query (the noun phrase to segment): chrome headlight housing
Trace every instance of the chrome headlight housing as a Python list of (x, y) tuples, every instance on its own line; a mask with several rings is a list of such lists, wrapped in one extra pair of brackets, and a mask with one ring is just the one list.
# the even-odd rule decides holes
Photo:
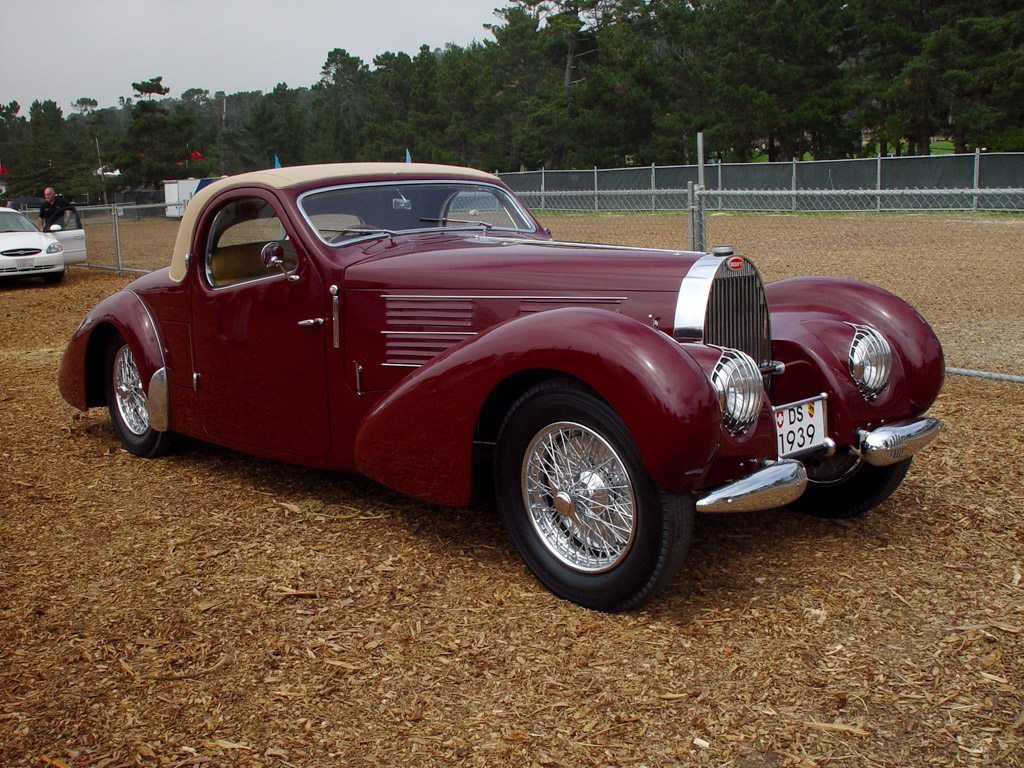
[(761, 410), (764, 394), (762, 375), (757, 365), (750, 356), (738, 350), (732, 349), (724, 349), (712, 373), (711, 381), (720, 405), (724, 424), (733, 433), (741, 432), (752, 424)]
[(850, 324), (855, 331), (848, 355), (848, 362), (850, 374), (862, 395), (868, 400), (874, 399), (889, 383), (892, 367), (892, 355), (890, 345), (879, 332), (867, 326)]
[(58, 241), (54, 241), (46, 246), (45, 253), (50, 255), (60, 253), (63, 251), (62, 245)]

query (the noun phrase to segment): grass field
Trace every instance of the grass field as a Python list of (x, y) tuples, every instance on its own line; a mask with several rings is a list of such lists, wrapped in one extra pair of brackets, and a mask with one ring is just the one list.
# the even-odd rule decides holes
[[(536, 583), (519, 560), (488, 499), (463, 509), (421, 505), (362, 479), (256, 459), (194, 442), (169, 458), (143, 462), (121, 450), (104, 410), (80, 414), (62, 402), (55, 382), (63, 346), (87, 309), (128, 280), (109, 272), (74, 268), (63, 286), (0, 283), (0, 725), (0, 766), (729, 766), (740, 767), (1024, 766), (1024, 447), (1023, 386), (951, 376), (933, 411), (947, 426), (889, 502), (859, 521), (829, 522), (782, 511), (699, 518), (686, 568), (668, 594), (646, 610), (619, 616), (598, 615), (559, 601)], [(926, 317), (960, 328), (992, 318), (1014, 272), (972, 275), (990, 268), (937, 258), (966, 230), (953, 225), (920, 231), (920, 242), (894, 250), (863, 242), (858, 261), (834, 253), (829, 241), (752, 218), (709, 223), (716, 239), (754, 253), (769, 280), (802, 270), (816, 246), (820, 267), (878, 279), (923, 301)], [(608, 239), (674, 248), (686, 241), (678, 217), (606, 219), (604, 231), (584, 217), (549, 223), (561, 239)], [(962, 318), (940, 299), (974, 285), (993, 311)], [(167, 254), (172, 227), (161, 221), (161, 232), (138, 232), (142, 252)], [(849, 239), (888, 236), (856, 229)]]

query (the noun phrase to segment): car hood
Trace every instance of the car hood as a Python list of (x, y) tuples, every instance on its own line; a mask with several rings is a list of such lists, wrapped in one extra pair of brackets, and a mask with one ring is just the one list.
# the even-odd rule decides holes
[(630, 291), (676, 292), (689, 267), (702, 255), (690, 252), (646, 249), (445, 232), (376, 241), (365, 247), (365, 259), (346, 270), (345, 282), (348, 289), (393, 290), (416, 290), (456, 292), (477, 291)]
[(44, 252), (47, 247), (56, 240), (53, 236), (46, 234), (35, 232), (4, 232), (0, 234), (0, 253), (11, 249), (30, 248), (36, 248)]

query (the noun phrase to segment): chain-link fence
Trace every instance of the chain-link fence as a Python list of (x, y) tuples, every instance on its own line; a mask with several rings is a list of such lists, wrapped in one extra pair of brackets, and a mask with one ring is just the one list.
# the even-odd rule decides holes
[[(543, 206), (528, 191), (521, 195), (558, 240), (700, 250), (726, 244), (755, 261), (767, 281), (808, 274), (841, 275), (881, 285), (911, 302), (935, 327), (945, 347), (949, 367), (1024, 377), (1024, 199), (1024, 188), (917, 190), (701, 190), (682, 174), (663, 176), (666, 185), (687, 182), (682, 188), (608, 189), (599, 173), (596, 199), (593, 190), (546, 189)], [(168, 265), (180, 219), (168, 217), (165, 204), (80, 207), (87, 238), (88, 266), (140, 273)], [(618, 184), (636, 182), (619, 175)], [(586, 172), (576, 180), (595, 178)]]
[(146, 272), (168, 265), (176, 236), (180, 219), (167, 216), (167, 205), (162, 204), (89, 206), (78, 208), (86, 234), (88, 254), (87, 266), (124, 272)]
[(702, 191), (697, 194), (698, 217), (704, 221), (703, 244), (709, 247), (727, 244), (754, 259), (768, 281), (803, 274), (839, 275), (875, 283), (907, 299), (933, 325), (943, 344), (949, 367), (1024, 377), (1024, 216), (1024, 189), (956, 190), (850, 191), (792, 192), (770, 191)]
[[(712, 163), (704, 165), (655, 166), (609, 169), (538, 171), (499, 174), (534, 210), (589, 211), (627, 210), (636, 211), (683, 210), (687, 205), (686, 188), (691, 183), (710, 191), (788, 190), (792, 192), (831, 190), (855, 191), (950, 190), (972, 189), (984, 193), (1024, 187), (1024, 153), (985, 153), (977, 151), (973, 154), (865, 158), (827, 161), (797, 161), (766, 163)], [(955, 207), (937, 196), (929, 200), (939, 208)]]

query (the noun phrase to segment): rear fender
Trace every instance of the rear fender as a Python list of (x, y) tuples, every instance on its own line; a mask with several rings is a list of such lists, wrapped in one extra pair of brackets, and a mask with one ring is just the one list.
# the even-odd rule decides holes
[(490, 394), (505, 381), (527, 372), (570, 376), (587, 384), (609, 403), (625, 423), (653, 480), (670, 491), (694, 487), (714, 453), (720, 436), (720, 412), (711, 387), (699, 365), (670, 337), (633, 319), (609, 311), (589, 308), (563, 308), (512, 319), (456, 346), (407, 377), (368, 414), (357, 433), (354, 458), (359, 471), (406, 494), (438, 503), (465, 504), (470, 499), (472, 443), (481, 411)]
[(69, 342), (63, 357), (58, 376), (60, 392), (68, 403), (81, 410), (104, 405), (106, 401), (104, 379), (105, 352), (110, 339), (117, 333), (131, 346), (147, 395), (153, 375), (165, 367), (164, 345), (157, 325), (147, 306), (135, 292), (122, 290), (101, 301), (81, 322)]

